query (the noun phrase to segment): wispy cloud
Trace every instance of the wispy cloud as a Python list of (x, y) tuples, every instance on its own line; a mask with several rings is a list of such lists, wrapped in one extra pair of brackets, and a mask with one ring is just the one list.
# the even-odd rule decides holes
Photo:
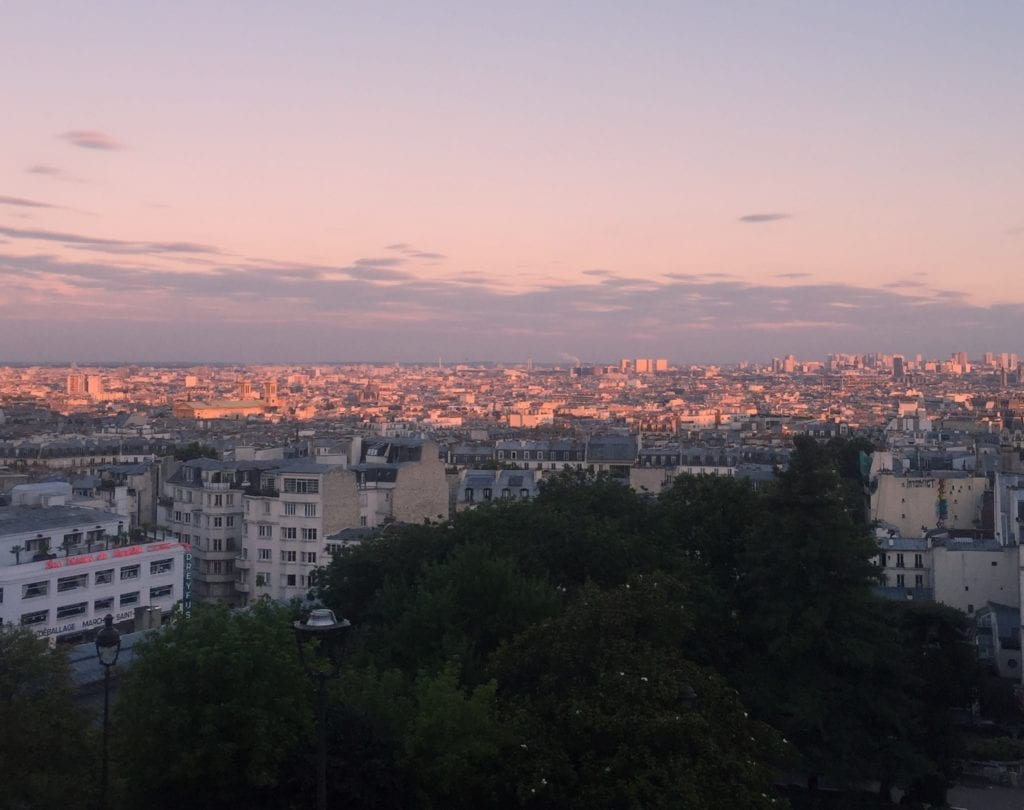
[(114, 151), (125, 149), (125, 145), (110, 135), (101, 131), (93, 130), (70, 130), (57, 136), (71, 144), (83, 148), (98, 150)]
[(48, 164), (33, 164), (25, 169), (26, 173), (36, 175), (49, 177), (67, 182), (81, 183), (85, 181), (78, 177), (65, 171), (59, 167)]
[(773, 212), (769, 213), (756, 213), (739, 216), (738, 221), (745, 223), (751, 223), (753, 224), (774, 222), (789, 219), (793, 216), (787, 213), (782, 213)]
[(216, 254), (221, 253), (216, 247), (183, 241), (127, 241), (40, 229), (22, 229), (0, 226), (0, 233), (13, 239), (53, 242), (67, 246), (118, 254)]
[(806, 272), (788, 272), (784, 273), (775, 274), (777, 278), (791, 279), (797, 279), (808, 278), (813, 274)]
[(0, 195), (0, 205), (31, 208), (56, 208), (60, 207), (51, 204), (19, 197)]

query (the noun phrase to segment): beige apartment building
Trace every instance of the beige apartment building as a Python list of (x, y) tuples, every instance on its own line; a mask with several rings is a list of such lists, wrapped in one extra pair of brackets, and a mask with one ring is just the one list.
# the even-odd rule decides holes
[(930, 529), (941, 528), (956, 530), (978, 530), (982, 528), (983, 510), (989, 488), (987, 478), (966, 472), (944, 470), (932, 471), (925, 475), (897, 475), (888, 470), (880, 472), (873, 478), (870, 502), (872, 519), (895, 527), (903, 537), (921, 537)]

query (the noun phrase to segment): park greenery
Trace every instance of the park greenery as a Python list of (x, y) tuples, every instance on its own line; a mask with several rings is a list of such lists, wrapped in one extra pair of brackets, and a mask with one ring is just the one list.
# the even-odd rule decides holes
[[(534, 502), (501, 502), (459, 513), (451, 521), (395, 528), (338, 554), (320, 575), (312, 597), (352, 622), (343, 671), (330, 693), (328, 793), (338, 805), (378, 808), (691, 808), (702, 810), (786, 807), (782, 782), (874, 789), (883, 802), (897, 787), (913, 801), (940, 804), (965, 750), (949, 710), (971, 703), (977, 670), (963, 615), (942, 606), (887, 602), (875, 596), (877, 550), (860, 514), (855, 444), (798, 439), (790, 465), (773, 485), (758, 490), (739, 479), (683, 476), (659, 496), (634, 492), (617, 481), (568, 473), (548, 479)], [(311, 807), (313, 691), (299, 664), (290, 625), (298, 607), (259, 603), (244, 611), (202, 606), (138, 646), (134, 665), (123, 677), (114, 720), (115, 801), (124, 807)], [(24, 768), (33, 774), (33, 756), (23, 752)]]

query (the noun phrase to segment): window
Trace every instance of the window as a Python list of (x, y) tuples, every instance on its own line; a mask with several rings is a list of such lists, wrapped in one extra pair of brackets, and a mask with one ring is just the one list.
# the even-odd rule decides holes
[(297, 529), (294, 527), (282, 527), (281, 531), (282, 539), (289, 540), (293, 540), (297, 539)]
[(192, 520), (192, 513), (186, 511), (183, 515), (184, 520), (182, 521), (186, 524), (191, 524)]
[(150, 575), (156, 575), (163, 574), (171, 572), (173, 569), (173, 559), (165, 559), (163, 560), (152, 561), (150, 564)]
[(110, 584), (113, 580), (113, 569), (108, 569), (95, 572), (94, 584), (97, 585)]
[(223, 550), (223, 542), (222, 538), (212, 538), (210, 541), (210, 550), (219, 552)]
[(293, 516), (297, 514), (297, 502), (284, 502), (284, 514), (288, 516)]
[(271, 549), (267, 548), (258, 548), (258, 560), (263, 561), (270, 561), (272, 557)]
[(918, 573), (915, 577), (915, 588), (924, 588), (924, 576)]
[(506, 499), (511, 498), (511, 488), (503, 488), (501, 492), (501, 498)]
[(20, 621), (21, 625), (33, 625), (48, 622), (49, 614), (49, 610), (44, 610), (22, 614)]
[(361, 515), (360, 518), (360, 526), (365, 528), (368, 524), (368, 519), (366, 515)]
[(150, 599), (154, 600), (171, 596), (173, 591), (173, 585), (167, 585), (150, 588)]
[(207, 573), (214, 575), (221, 575), (223, 572), (222, 561), (207, 561)]
[(342, 548), (341, 544), (332, 543), (328, 543), (325, 547), (328, 554), (333, 555), (340, 552), (341, 548)]
[(137, 604), (139, 601), (139, 591), (121, 594), (119, 600), (119, 605), (123, 607), (125, 606)]
[(528, 498), (529, 496), (529, 489), (527, 488), (522, 488), (520, 491), (520, 497), (524, 498)]
[(303, 552), (301, 556), (301, 562), (311, 564), (316, 564), (317, 560), (317, 556), (316, 552)]
[(215, 516), (213, 519), (213, 528), (223, 528), (223, 518), (219, 516)]
[(29, 583), (22, 586), (22, 598), (25, 599), (44, 596), (48, 595), (49, 581), (40, 581), (42, 582)]
[(233, 527), (234, 525), (234, 516), (226, 516), (225, 521), (225, 526), (228, 527)]
[(282, 562), (296, 562), (297, 558), (297, 552), (293, 550), (284, 550), (280, 552)]
[(271, 514), (271, 505), (269, 500), (263, 500), (263, 514)]
[(317, 505), (314, 503), (308, 503), (304, 505), (305, 507), (305, 517), (317, 517)]
[(319, 493), (319, 479), (289, 478), (284, 478), (284, 490), (286, 493), (305, 494), (315, 494)]
[(113, 597), (106, 597), (106, 598), (94, 600), (94, 611), (102, 611), (112, 609), (114, 601)]
[(897, 587), (901, 588), (905, 587), (905, 575), (899, 573), (896, 577), (896, 581)]
[(483, 500), (487, 501), (491, 500), (492, 496), (492, 490), (489, 488), (483, 488)]
[(57, 582), (57, 592), (64, 592), (88, 587), (88, 574), (81, 574), (73, 576), (59, 578)]
[(315, 528), (302, 528), (302, 540), (317, 540), (318, 530)]
[(292, 574), (284, 575), (285, 585), (293, 588), (296, 584), (296, 575)]
[(998, 562), (996, 561), (992, 561), (990, 565), (994, 567), (998, 565)]
[(272, 537), (272, 526), (267, 524), (260, 524), (258, 527), (258, 536), (262, 538), (267, 538)]
[(923, 554), (914, 554), (914, 568), (923, 568)]
[(898, 553), (896, 556), (896, 567), (901, 568), (905, 567), (904, 560), (904, 554)]
[(140, 565), (124, 566), (120, 570), (120, 580), (122, 581), (139, 578), (140, 573)]
[(216, 494), (212, 496), (212, 505), (218, 507), (223, 505), (223, 496), (220, 494)]
[(179, 510), (174, 511), (173, 520), (176, 522), (182, 522), (183, 518), (182, 517), (182, 512)]
[(64, 619), (85, 614), (88, 608), (88, 602), (80, 602), (58, 607), (56, 614), (57, 619)]
[(466, 502), (471, 503), (474, 501), (474, 489), (469, 487), (465, 488), (465, 496)]
[(234, 494), (225, 494), (225, 506), (234, 506)]

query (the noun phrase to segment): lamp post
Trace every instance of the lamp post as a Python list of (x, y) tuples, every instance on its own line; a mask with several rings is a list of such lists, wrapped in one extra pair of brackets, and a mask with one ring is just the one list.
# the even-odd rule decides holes
[(100, 794), (100, 806), (105, 808), (107, 801), (108, 773), (108, 743), (110, 672), (111, 668), (117, 661), (121, 645), (120, 633), (113, 627), (113, 618), (111, 614), (106, 614), (104, 621), (104, 626), (97, 634), (95, 640), (96, 651), (100, 663), (104, 668), (104, 697)]
[[(326, 609), (317, 609), (312, 611), (305, 622), (295, 621), (293, 625), (295, 631), (300, 661), (308, 676), (317, 683), (316, 731), (317, 735), (317, 810), (326, 810), (326, 685), (328, 680), (339, 677), (341, 664), (343, 635), (351, 625), (347, 619), (337, 620), (333, 611)], [(314, 652), (312, 644), (313, 640), (317, 642)]]

